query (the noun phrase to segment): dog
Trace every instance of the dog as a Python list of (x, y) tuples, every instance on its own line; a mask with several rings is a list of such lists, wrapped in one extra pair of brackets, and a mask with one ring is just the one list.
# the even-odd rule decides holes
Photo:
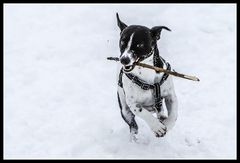
[[(175, 92), (172, 77), (162, 72), (157, 72), (143, 67), (135, 66), (135, 62), (140, 62), (170, 70), (171, 68), (170, 64), (163, 59), (159, 54), (159, 51), (157, 46), (157, 42), (160, 38), (162, 30), (171, 31), (167, 26), (156, 26), (150, 29), (144, 26), (138, 25), (127, 25), (120, 20), (118, 13), (116, 13), (117, 20), (117, 24), (120, 29), (120, 38), (119, 42), (120, 54), (119, 60), (121, 64), (119, 64), (118, 68), (117, 81), (118, 83), (117, 96), (120, 109), (121, 115), (125, 122), (129, 125), (130, 131), (130, 141), (138, 141), (138, 126), (135, 120), (136, 115), (145, 121), (153, 132), (156, 137), (163, 137), (175, 124), (178, 114), (177, 110), (178, 106), (177, 98)], [(167, 111), (167, 116), (164, 112), (164, 108), (162, 104), (165, 104)]]

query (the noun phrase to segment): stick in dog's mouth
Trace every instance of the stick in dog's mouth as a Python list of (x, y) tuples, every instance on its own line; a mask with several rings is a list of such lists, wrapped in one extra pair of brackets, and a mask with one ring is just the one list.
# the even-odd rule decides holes
[[(200, 81), (200, 79), (195, 76), (192, 76), (179, 73), (175, 71), (166, 70), (161, 68), (157, 67), (142, 63), (139, 63), (138, 60), (135, 63), (134, 61), (134, 66), (132, 67), (131, 68), (132, 64), (129, 68), (129, 70), (127, 69), (126, 71), (130, 72), (135, 66), (136, 65), (146, 68), (148, 68), (159, 72), (163, 72), (173, 75), (177, 77), (179, 77), (190, 80), (196, 81)], [(109, 60), (119, 61), (119, 58), (117, 57), (107, 57), (108, 61)], [(123, 68), (124, 70), (124, 67)]]

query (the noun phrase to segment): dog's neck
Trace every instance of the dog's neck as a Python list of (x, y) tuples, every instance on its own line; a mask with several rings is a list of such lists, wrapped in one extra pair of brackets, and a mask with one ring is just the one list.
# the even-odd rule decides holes
[[(149, 83), (149, 84), (153, 84), (157, 82), (158, 81), (160, 81), (163, 75), (163, 73), (157, 73), (154, 71), (150, 69), (147, 69), (142, 67), (136, 66), (131, 72), (132, 74)], [(166, 64), (163, 61), (159, 55), (159, 51), (158, 51), (157, 47), (154, 47), (153, 52), (153, 54), (147, 58), (140, 62), (147, 64), (152, 65), (163, 68), (166, 68)]]
[[(164, 62), (162, 58), (160, 57), (158, 48), (157, 47), (157, 46), (154, 47), (153, 62), (153, 66), (159, 67), (162, 68), (164, 67)], [(157, 73), (159, 73), (158, 71)]]

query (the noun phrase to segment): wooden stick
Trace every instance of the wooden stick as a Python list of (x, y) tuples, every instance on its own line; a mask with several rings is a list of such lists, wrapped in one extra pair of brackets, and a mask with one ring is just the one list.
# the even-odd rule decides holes
[(165, 72), (165, 73), (173, 75), (179, 77), (186, 79), (192, 80), (195, 81), (200, 81), (197, 77), (183, 74), (173, 71), (168, 70), (161, 68), (157, 67), (142, 63), (137, 62), (136, 65), (143, 67), (144, 67), (155, 70), (156, 71), (161, 72)]
[[(136, 62), (135, 65), (140, 66), (146, 68), (152, 69), (159, 72), (164, 72), (171, 75), (186, 79), (196, 81), (200, 81), (200, 79), (194, 76), (187, 75), (183, 74), (173, 71), (168, 70), (158, 67), (153, 66), (146, 64), (138, 62)], [(119, 58), (115, 57), (109, 57), (106, 59), (110, 60), (119, 61)]]

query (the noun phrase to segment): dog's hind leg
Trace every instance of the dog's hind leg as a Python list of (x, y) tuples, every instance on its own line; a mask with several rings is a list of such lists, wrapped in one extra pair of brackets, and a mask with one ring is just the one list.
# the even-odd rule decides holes
[(117, 92), (119, 107), (120, 107), (121, 115), (125, 122), (129, 125), (130, 131), (130, 140), (133, 141), (137, 141), (137, 139), (136, 135), (138, 132), (138, 128), (137, 124), (135, 120), (135, 116), (131, 111), (127, 104), (126, 103), (125, 99), (124, 94), (121, 93), (124, 93), (119, 91)]

